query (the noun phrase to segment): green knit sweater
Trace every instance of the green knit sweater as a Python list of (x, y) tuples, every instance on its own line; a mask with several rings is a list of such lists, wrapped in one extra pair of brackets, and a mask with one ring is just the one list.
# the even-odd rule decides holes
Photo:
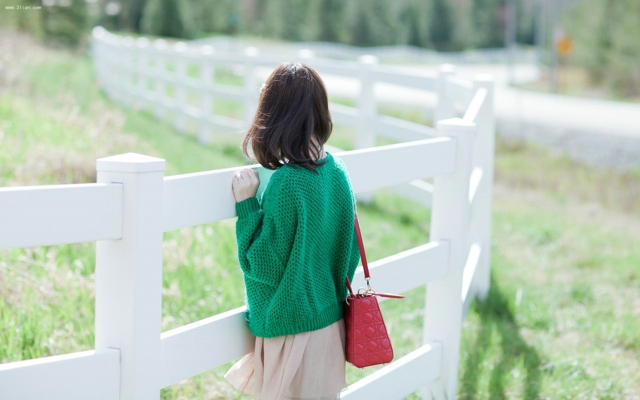
[(244, 273), (247, 308), (244, 314), (251, 334), (265, 338), (321, 329), (344, 317), (342, 306), (347, 292), (345, 277), (353, 279), (360, 257), (354, 225), (354, 213), (355, 199), (344, 163), (326, 151), (327, 164), (317, 167), (317, 173), (292, 163), (287, 163), (274, 172), (260, 200), (253, 196), (236, 204), (236, 234), (240, 267)]

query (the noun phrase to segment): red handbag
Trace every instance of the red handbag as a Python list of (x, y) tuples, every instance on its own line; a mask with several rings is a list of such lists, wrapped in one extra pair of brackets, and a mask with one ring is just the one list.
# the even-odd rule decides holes
[(370, 275), (367, 263), (357, 215), (355, 213), (355, 227), (362, 263), (367, 284), (367, 289), (361, 288), (354, 294), (347, 276), (346, 283), (349, 292), (343, 305), (346, 336), (346, 360), (357, 368), (361, 368), (391, 362), (394, 356), (391, 343), (376, 296), (395, 298), (405, 298), (401, 295), (375, 292), (370, 285)]

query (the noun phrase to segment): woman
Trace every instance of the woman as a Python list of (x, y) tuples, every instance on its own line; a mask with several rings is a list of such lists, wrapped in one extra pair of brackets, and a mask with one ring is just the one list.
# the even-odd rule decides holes
[(259, 180), (257, 172), (246, 168), (233, 176), (232, 185), (238, 218), (236, 224), (239, 262), (243, 271), (247, 295), (247, 309), (245, 316), (250, 332), (256, 336), (254, 351), (241, 359), (225, 374), (225, 378), (237, 389), (258, 399), (270, 400), (291, 399), (337, 399), (341, 391), (347, 388), (345, 377), (345, 331), (342, 306), (347, 293), (345, 276), (352, 280), (360, 258), (354, 227), (355, 200), (345, 165), (323, 148), (332, 131), (327, 94), (321, 78), (312, 68), (300, 63), (284, 63), (277, 67), (262, 87), (256, 116), (242, 144), (243, 153), (251, 158), (246, 150), (250, 144), (256, 161), (266, 168), (275, 170), (260, 200), (256, 196)]

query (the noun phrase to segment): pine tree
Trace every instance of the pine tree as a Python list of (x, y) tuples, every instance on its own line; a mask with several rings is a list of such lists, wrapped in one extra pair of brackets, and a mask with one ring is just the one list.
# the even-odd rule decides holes
[(372, 30), (372, 41), (376, 46), (391, 45), (396, 44), (398, 38), (397, 29), (396, 18), (394, 18), (390, 0), (369, 0), (362, 6), (369, 7), (372, 19), (371, 20), (375, 29)]
[(310, 12), (313, 8), (314, 2), (306, 0), (269, 0), (265, 6), (265, 25), (264, 34), (271, 37), (294, 41), (309, 40), (313, 39), (312, 35), (313, 27), (309, 20), (310, 16)]
[(525, 0), (516, 0), (517, 24), (517, 43), (532, 45), (535, 43), (535, 10), (536, 12), (535, 4)]
[(318, 8), (318, 18), (317, 41), (338, 42), (342, 39), (342, 33), (341, 35), (343, 25), (345, 8), (345, 0), (320, 0)]
[(160, 36), (180, 38), (184, 38), (186, 33), (182, 18), (183, 14), (181, 8), (180, 0), (149, 0), (145, 7), (142, 23), (143, 31), (148, 34)]
[(499, 11), (503, 0), (472, 0), (471, 16), (473, 28), (473, 36), (471, 40), (472, 47), (504, 47), (504, 24), (500, 17)]
[(351, 44), (358, 46), (371, 46), (375, 45), (373, 38), (373, 26), (372, 18), (367, 7), (360, 7), (356, 10), (354, 25), (353, 23), (351, 34)]
[(399, 17), (401, 25), (405, 27), (405, 38), (404, 42), (409, 45), (419, 47), (425, 47), (426, 45), (423, 35), (420, 28), (419, 12), (415, 6), (411, 4), (406, 4)]
[(52, 6), (43, 6), (42, 13), (42, 24), (44, 37), (48, 40), (73, 47), (78, 45), (86, 32), (88, 16), (87, 15), (87, 2), (83, 0), (67, 0)]
[(432, 5), (430, 14), (429, 33), (429, 39), (435, 49), (440, 51), (450, 49), (452, 46), (453, 32), (453, 17), (451, 7), (447, 0), (432, 0)]
[(283, 2), (285, 7), (282, 11), (284, 26), (282, 38), (293, 41), (298, 41), (313, 40), (312, 35), (313, 27), (310, 22), (312, 6), (314, 4), (309, 0), (286, 0)]
[(130, 0), (125, 2), (121, 2), (122, 6), (121, 17), (122, 21), (122, 25), (124, 29), (138, 33), (142, 32), (142, 27), (141, 23), (146, 0)]

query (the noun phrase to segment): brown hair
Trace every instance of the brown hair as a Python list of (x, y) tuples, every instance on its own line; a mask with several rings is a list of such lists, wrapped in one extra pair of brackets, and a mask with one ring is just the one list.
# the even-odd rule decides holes
[(315, 136), (318, 146), (324, 145), (331, 134), (333, 126), (329, 110), (327, 93), (322, 80), (317, 72), (305, 64), (286, 62), (279, 65), (273, 72), (262, 87), (257, 110), (254, 120), (243, 140), (242, 151), (251, 160), (246, 148), (250, 145), (256, 160), (265, 168), (273, 170), (283, 166), (285, 158), (290, 162), (315, 171), (317, 166), (323, 165), (327, 161), (318, 162), (312, 158), (311, 153), (317, 159), (321, 153), (321, 149), (313, 147), (312, 136)]

